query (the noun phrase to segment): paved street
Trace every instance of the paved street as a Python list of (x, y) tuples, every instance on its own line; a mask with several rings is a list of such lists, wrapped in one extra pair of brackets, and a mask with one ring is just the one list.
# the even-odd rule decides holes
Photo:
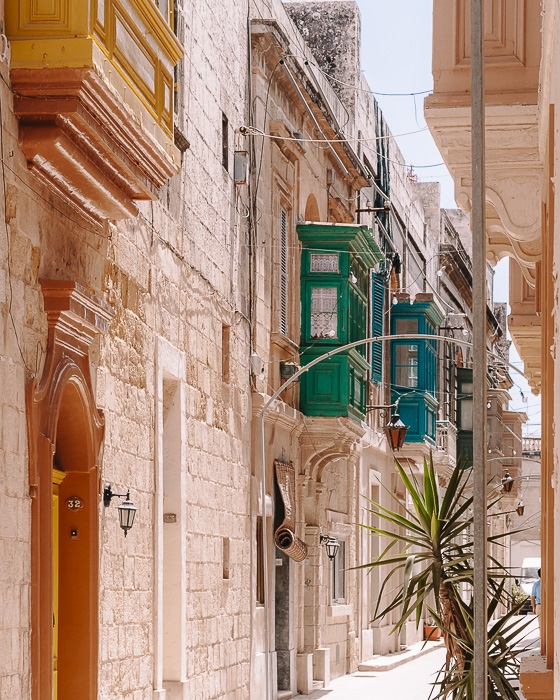
[[(375, 698), (387, 698), (391, 700), (428, 700), (437, 672), (443, 665), (445, 658), (445, 650), (443, 646), (438, 646), (431, 651), (387, 671), (374, 670), (359, 672), (333, 680), (329, 688), (317, 691), (306, 697), (312, 700), (371, 700)], [(520, 616), (518, 622), (519, 626), (529, 625), (520, 634), (519, 646), (532, 649), (524, 653), (536, 653), (539, 646), (539, 631), (537, 619), (533, 616), (524, 617)], [(378, 658), (371, 664), (390, 665), (393, 659), (398, 659), (399, 654)], [(413, 655), (423, 648), (422, 643), (409, 649), (406, 654)]]
[(389, 698), (393, 700), (427, 700), (430, 694), (431, 684), (435, 678), (435, 673), (442, 667), (445, 657), (445, 649), (441, 647), (423, 656), (410, 661), (389, 671), (373, 672), (360, 672), (333, 680), (329, 688), (315, 692), (307, 697), (311, 700), (371, 700), (375, 698)]

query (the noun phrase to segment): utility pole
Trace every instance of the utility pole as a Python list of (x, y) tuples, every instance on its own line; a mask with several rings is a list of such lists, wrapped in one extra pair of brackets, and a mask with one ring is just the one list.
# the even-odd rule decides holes
[(471, 132), (472, 164), (472, 203), (471, 218), (473, 265), (473, 407), (473, 467), (474, 591), (474, 699), (482, 700), (488, 697), (487, 623), (487, 483), (486, 454), (487, 450), (486, 427), (487, 400), (486, 315), (486, 245), (485, 216), (485, 137), (483, 0), (471, 0)]

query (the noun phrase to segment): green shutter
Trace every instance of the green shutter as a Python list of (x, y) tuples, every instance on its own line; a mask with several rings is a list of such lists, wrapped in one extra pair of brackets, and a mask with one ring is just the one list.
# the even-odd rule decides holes
[[(385, 290), (385, 281), (383, 275), (374, 273), (372, 275), (372, 336), (383, 336), (383, 330), (384, 308)], [(372, 380), (378, 382), (382, 382), (383, 358), (383, 342), (376, 342), (372, 344)]]

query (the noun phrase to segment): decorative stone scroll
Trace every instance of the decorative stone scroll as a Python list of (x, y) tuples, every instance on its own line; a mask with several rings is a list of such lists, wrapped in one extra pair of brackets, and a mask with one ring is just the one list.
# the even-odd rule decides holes
[(299, 562), (303, 561), (307, 556), (307, 545), (295, 535), (295, 470), (293, 465), (284, 463), (276, 460), (274, 464), (277, 484), (280, 495), (280, 501), (283, 508), (283, 519), (280, 525), (276, 528), (274, 538), (276, 546), (292, 559)]

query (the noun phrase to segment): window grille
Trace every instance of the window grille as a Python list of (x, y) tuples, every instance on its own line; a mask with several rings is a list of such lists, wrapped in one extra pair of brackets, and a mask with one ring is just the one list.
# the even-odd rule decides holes
[(310, 255), (310, 272), (316, 272), (339, 273), (339, 258), (338, 254), (318, 254), (314, 253)]

